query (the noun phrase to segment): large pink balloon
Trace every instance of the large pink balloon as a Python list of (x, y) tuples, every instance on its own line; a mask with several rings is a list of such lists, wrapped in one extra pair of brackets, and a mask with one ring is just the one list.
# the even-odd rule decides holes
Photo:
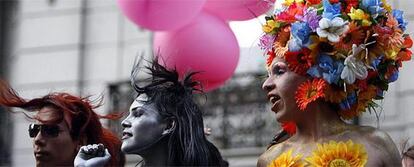
[(190, 22), (198, 15), (202, 8), (205, 3), (205, 0), (118, 0), (118, 4), (124, 14), (132, 21), (138, 25), (145, 28), (152, 30), (173, 30), (184, 26)]
[(154, 36), (154, 50), (156, 54), (159, 52), (161, 64), (163, 64), (170, 68), (174, 68), (175, 67), (182, 77), (183, 73), (199, 71), (202, 73), (196, 75), (195, 79), (201, 82), (205, 91), (208, 91), (217, 88), (232, 76), (238, 63), (239, 57), (239, 47), (235, 36), (227, 24), (222, 20), (214, 16), (202, 12), (194, 21), (187, 26), (184, 27), (175, 31), (163, 32), (156, 32)]
[(234, 21), (248, 20), (256, 17), (263, 14), (272, 8), (273, 3), (274, 4), (275, 0), (207, 0), (205, 5), (204, 6), (204, 10), (205, 10), (218, 16), (224, 19), (225, 20), (236, 20)]

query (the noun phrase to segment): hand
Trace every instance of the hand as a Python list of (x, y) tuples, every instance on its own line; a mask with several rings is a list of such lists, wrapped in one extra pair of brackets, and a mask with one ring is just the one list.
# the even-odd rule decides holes
[(110, 159), (111, 156), (107, 149), (105, 148), (103, 144), (94, 144), (92, 145), (82, 146), (79, 150), (79, 151), (76, 157), (75, 156), (74, 165), (76, 167), (100, 167), (105, 166)]

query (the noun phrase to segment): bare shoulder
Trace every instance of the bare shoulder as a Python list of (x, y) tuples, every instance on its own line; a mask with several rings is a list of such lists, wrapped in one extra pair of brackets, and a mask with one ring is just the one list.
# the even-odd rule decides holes
[(371, 143), (376, 145), (380, 147), (388, 147), (391, 143), (394, 147), (395, 145), (391, 137), (384, 131), (373, 127), (367, 126), (359, 126), (358, 131), (359, 135), (363, 137), (363, 138)]
[(260, 156), (257, 163), (257, 167), (267, 167), (272, 161), (286, 150), (289, 146), (287, 146), (286, 142), (281, 142), (283, 143), (280, 143), (273, 145), (270, 147), (263, 153)]
[(378, 161), (383, 161), (382, 166), (400, 166), (401, 161), (399, 152), (395, 144), (390, 136), (384, 131), (373, 127), (365, 126), (359, 126), (357, 131), (357, 135), (362, 137), (362, 141), (365, 145), (367, 148), (368, 153), (370, 157), (375, 159)]

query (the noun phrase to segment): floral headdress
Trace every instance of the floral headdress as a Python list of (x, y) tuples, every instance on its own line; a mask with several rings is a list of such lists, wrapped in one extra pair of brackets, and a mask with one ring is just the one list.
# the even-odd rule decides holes
[(288, 68), (298, 74), (311, 76), (312, 80), (304, 83), (298, 88), (295, 98), (300, 109), (304, 111), (309, 103), (321, 98), (326, 101), (339, 105), (341, 118), (350, 119), (359, 115), (367, 109), (375, 106), (374, 100), (384, 98), (384, 93), (388, 88), (389, 83), (396, 81), (403, 61), (409, 61), (413, 52), (409, 51), (413, 44), (409, 34), (404, 34), (407, 24), (403, 17), (403, 12), (399, 10), (393, 10), (385, 0), (286, 0), (278, 10), (271, 16), (266, 17), (266, 23), (263, 27), (264, 34), (261, 38), (259, 46), (266, 51), (268, 68), (275, 57), (281, 57), (288, 62)]

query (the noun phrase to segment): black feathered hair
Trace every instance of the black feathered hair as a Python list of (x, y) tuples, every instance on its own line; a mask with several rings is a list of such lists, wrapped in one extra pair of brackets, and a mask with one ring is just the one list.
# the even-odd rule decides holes
[[(142, 59), (135, 64), (131, 73), (131, 84), (139, 96), (145, 94), (148, 98), (146, 103), (151, 103), (155, 105), (161, 117), (175, 120), (175, 128), (170, 134), (168, 141), (168, 166), (228, 166), (227, 162), (223, 160), (217, 148), (205, 138), (202, 114), (200, 109), (193, 99), (193, 92), (197, 91), (201, 91), (199, 82), (194, 81), (192, 78), (198, 72), (192, 72), (184, 76), (182, 80), (176, 70), (169, 70), (158, 63), (158, 58), (157, 56), (143, 69), (140, 66)], [(145, 70), (151, 76), (147, 80), (141, 81), (136, 80), (137, 74)]]

